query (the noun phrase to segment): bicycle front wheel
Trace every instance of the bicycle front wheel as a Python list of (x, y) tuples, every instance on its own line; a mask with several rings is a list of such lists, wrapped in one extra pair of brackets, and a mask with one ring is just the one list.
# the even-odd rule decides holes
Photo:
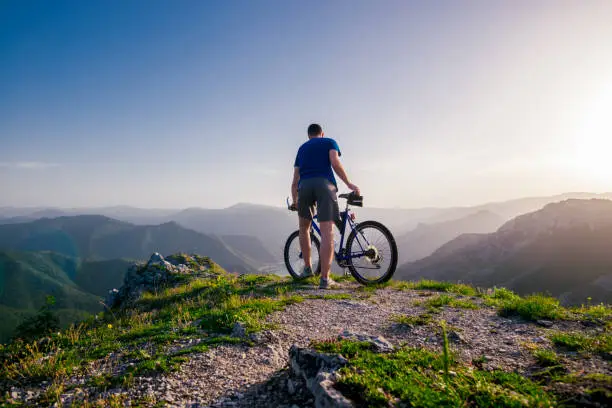
[(396, 269), (398, 260), (398, 252), (396, 243), (392, 234), (385, 226), (378, 222), (374, 221), (365, 221), (357, 225), (350, 234), (347, 240), (346, 249), (348, 255), (347, 264), (349, 270), (355, 279), (360, 283), (364, 285), (383, 283), (389, 280), (393, 275)]
[[(284, 256), (285, 264), (290, 275), (295, 279), (299, 279), (305, 264), (300, 245), (299, 238), (299, 231), (294, 231), (287, 240), (284, 250)], [(313, 234), (311, 234), (311, 260), (313, 268), (313, 272), (317, 275), (320, 275), (321, 268), (319, 255), (320, 245), (318, 238)]]

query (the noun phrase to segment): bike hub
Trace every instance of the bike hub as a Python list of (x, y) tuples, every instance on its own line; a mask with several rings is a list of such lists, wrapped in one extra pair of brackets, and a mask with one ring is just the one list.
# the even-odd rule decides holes
[(378, 263), (380, 260), (380, 256), (379, 252), (377, 248), (371, 245), (366, 249), (365, 254), (366, 260), (374, 264)]

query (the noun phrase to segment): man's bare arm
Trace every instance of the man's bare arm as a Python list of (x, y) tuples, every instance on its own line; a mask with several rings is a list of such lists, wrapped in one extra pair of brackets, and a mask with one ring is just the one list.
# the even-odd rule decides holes
[(292, 202), (294, 205), (297, 204), (298, 192), (298, 185), (300, 177), (299, 172), (299, 167), (294, 167), (293, 179), (291, 187), (292, 198)]
[(349, 180), (345, 170), (339, 158), (338, 151), (332, 148), (329, 152), (330, 161), (333, 169), (340, 179), (345, 183), (347, 187), (353, 191), (358, 195), (360, 195), (360, 191), (359, 187), (351, 183)]

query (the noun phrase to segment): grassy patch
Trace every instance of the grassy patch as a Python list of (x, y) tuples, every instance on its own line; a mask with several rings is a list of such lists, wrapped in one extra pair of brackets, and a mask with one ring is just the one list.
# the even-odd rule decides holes
[(351, 276), (353, 275), (339, 274), (331, 274), (331, 277), (334, 281), (339, 282), (351, 282), (355, 279)]
[(612, 387), (612, 376), (606, 374), (598, 373), (580, 375), (573, 373), (575, 374), (570, 374), (560, 378), (560, 381), (568, 383), (579, 383), (587, 381), (591, 381), (603, 384)]
[(561, 306), (558, 300), (552, 297), (540, 294), (536, 294), (524, 297), (524, 298), (505, 288), (496, 288), (484, 296), (484, 303), (489, 306), (497, 307), (499, 315), (506, 317), (515, 316), (519, 316), (526, 320), (534, 321), (542, 319), (551, 320), (563, 319), (572, 320), (587, 320), (600, 323), (612, 322), (612, 305), (584, 305), (567, 309)]
[(442, 282), (431, 280), (419, 280), (421, 281), (413, 282), (398, 281), (390, 283), (392, 287), (399, 290), (428, 290), (451, 293), (467, 296), (476, 296), (478, 293), (474, 287), (464, 284), (458, 284), (447, 282)]
[(557, 299), (550, 297), (536, 294), (522, 298), (517, 295), (502, 299), (499, 305), (498, 314), (505, 317), (519, 316), (526, 320), (533, 321), (541, 319), (545, 319), (552, 320), (561, 319), (567, 316), (567, 312), (559, 303)]
[(410, 326), (418, 326), (427, 325), (432, 322), (433, 316), (431, 313), (424, 313), (415, 316), (401, 315), (392, 316), (391, 320), (398, 324)]
[[(579, 387), (588, 396), (591, 401), (598, 403), (597, 405), (595, 404), (586, 405), (584, 406), (609, 406), (609, 403), (612, 399), (612, 376), (600, 373), (588, 374), (581, 374), (574, 373), (558, 377), (557, 381), (560, 383), (572, 384)], [(568, 406), (579, 406), (578, 404), (574, 405), (568, 404)]]
[[(135, 374), (173, 370), (182, 362), (185, 354), (204, 351), (208, 348), (220, 343), (233, 343), (239, 341), (226, 336), (210, 336), (215, 333), (223, 334), (231, 331), (235, 322), (242, 322), (249, 333), (265, 328), (264, 319), (268, 314), (282, 309), (289, 304), (301, 302), (304, 298), (289, 293), (304, 286), (284, 278), (268, 275), (264, 276), (250, 275), (238, 277), (226, 273), (207, 258), (200, 257), (182, 258), (177, 261), (193, 267), (194, 274), (182, 274), (176, 287), (159, 287), (154, 293), (145, 293), (132, 309), (100, 314), (79, 325), (49, 336), (44, 341), (16, 342), (0, 347), (0, 380), (16, 385), (45, 380), (60, 384), (91, 361), (106, 358), (112, 353), (118, 364), (127, 359), (134, 364), (129, 371), (111, 380), (99, 378), (103, 387), (106, 380), (123, 385), (129, 384)], [(207, 339), (196, 346), (182, 350), (172, 355), (167, 355), (167, 347), (177, 339), (200, 338), (209, 335)]]
[(389, 282), (384, 282), (386, 283), (373, 284), (367, 285), (363, 285), (359, 286), (356, 290), (356, 292), (363, 293), (373, 293), (380, 289), (383, 289), (393, 285)]
[(338, 388), (360, 406), (385, 407), (392, 405), (402, 405), (420, 407), (463, 406), (494, 407), (547, 407), (555, 405), (555, 398), (538, 385), (516, 373), (508, 373), (497, 371), (488, 372), (470, 369), (452, 360), (447, 360), (450, 375), (445, 375), (445, 360), (443, 355), (425, 349), (411, 348), (403, 348), (390, 354), (378, 354), (371, 351), (368, 344), (349, 342), (325, 342), (313, 344), (315, 348), (327, 352), (339, 353), (349, 359), (350, 364), (339, 371)]
[(556, 345), (575, 351), (606, 354), (612, 352), (612, 333), (608, 332), (595, 335), (591, 335), (577, 332), (571, 332), (567, 333), (558, 331), (559, 332), (553, 332), (550, 336), (551, 341)]
[(218, 308), (208, 311), (201, 319), (200, 326), (207, 331), (218, 333), (230, 333), (235, 323), (239, 322), (245, 325), (247, 333), (258, 331), (264, 328), (262, 318), (275, 311), (281, 310), (287, 305), (304, 301), (304, 298), (298, 295), (288, 296), (282, 296), (278, 298), (243, 298), (236, 295), (231, 297), (223, 304)]
[(499, 306), (508, 301), (518, 300), (521, 297), (512, 291), (505, 288), (493, 288), (492, 291), (484, 296), (485, 300), (485, 304), (492, 306)]
[(532, 353), (536, 360), (538, 364), (544, 367), (549, 367), (556, 366), (560, 365), (560, 361), (558, 355), (552, 350), (537, 348), (532, 351)]
[(441, 294), (437, 296), (433, 296), (429, 299), (423, 302), (418, 302), (418, 305), (424, 306), (430, 308), (438, 309), (446, 306), (455, 308), (472, 309), (477, 309), (480, 307), (471, 301), (459, 299), (451, 295)]
[(601, 321), (612, 320), (612, 305), (606, 305), (602, 303), (597, 305), (582, 305), (582, 306), (570, 309), (572, 313), (573, 312), (577, 314), (584, 319), (594, 321), (599, 320)]

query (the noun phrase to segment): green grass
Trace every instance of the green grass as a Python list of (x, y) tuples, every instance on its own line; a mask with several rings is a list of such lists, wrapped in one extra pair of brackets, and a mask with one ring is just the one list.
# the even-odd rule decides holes
[(609, 406), (609, 403), (612, 399), (612, 376), (600, 373), (583, 374), (573, 373), (567, 374), (569, 375), (558, 376), (556, 380), (561, 383), (569, 384), (573, 384), (581, 388), (586, 395), (588, 395), (591, 400), (599, 402), (599, 405), (592, 404), (591, 406)]
[(234, 295), (217, 308), (208, 311), (201, 319), (200, 327), (208, 331), (215, 333), (230, 333), (235, 323), (239, 322), (244, 324), (246, 329), (247, 333), (258, 331), (264, 328), (262, 318), (275, 311), (281, 310), (287, 305), (301, 302), (305, 299), (299, 295), (283, 296), (275, 299), (269, 298), (244, 298)]
[(600, 305), (583, 305), (579, 307), (567, 308), (561, 306), (558, 300), (552, 297), (540, 294), (536, 294), (524, 297), (518, 295), (510, 290), (503, 288), (494, 288), (490, 293), (483, 296), (485, 305), (489, 306), (496, 307), (500, 316), (509, 317), (518, 316), (529, 321), (534, 321), (542, 319), (547, 320), (585, 320), (610, 326), (612, 322), (612, 305), (598, 304)]
[[(0, 346), (0, 379), (8, 384), (20, 385), (45, 380), (59, 385), (72, 375), (82, 372), (88, 362), (107, 358), (111, 352), (119, 360), (134, 362), (131, 368), (117, 376), (109, 379), (103, 376), (94, 380), (95, 386), (104, 387), (108, 383), (128, 386), (135, 376), (145, 373), (173, 371), (184, 361), (185, 355), (204, 351), (219, 344), (250, 343), (244, 339), (238, 339), (227, 336), (236, 322), (241, 322), (249, 333), (268, 328), (264, 321), (266, 316), (291, 304), (303, 301), (303, 297), (289, 293), (302, 287), (302, 284), (274, 276), (249, 275), (238, 278), (225, 272), (207, 258), (199, 257), (180, 261), (192, 266), (194, 274), (177, 277), (178, 287), (161, 287), (154, 293), (145, 293), (132, 309), (103, 313), (69, 329), (50, 335), (44, 344), (19, 342)], [(191, 338), (205, 339), (196, 345), (168, 355), (167, 348), (176, 340), (185, 340)], [(200, 272), (213, 273), (213, 278), (201, 277)], [(44, 405), (53, 398), (52, 388)]]
[(398, 324), (410, 326), (418, 326), (427, 325), (432, 322), (433, 316), (431, 313), (424, 313), (415, 316), (401, 315), (392, 316), (391, 320)]
[(532, 353), (536, 360), (538, 364), (544, 367), (549, 367), (556, 366), (560, 365), (560, 361), (558, 355), (552, 350), (538, 348), (534, 350), (533, 349)]
[(504, 302), (511, 301), (515, 300), (520, 298), (520, 296), (516, 294), (512, 291), (505, 288), (493, 288), (491, 293), (485, 296), (485, 303), (491, 306), (501, 306)]
[(400, 281), (391, 283), (392, 287), (399, 290), (427, 290), (451, 293), (467, 296), (476, 296), (478, 293), (474, 287), (464, 284), (458, 284), (447, 282), (442, 282), (431, 280), (419, 280), (421, 281), (411, 282)]
[(341, 354), (349, 360), (349, 365), (339, 370), (338, 389), (361, 406), (382, 407), (402, 405), (418, 407), (465, 406), (492, 407), (548, 407), (556, 404), (555, 397), (551, 395), (541, 386), (518, 374), (498, 371), (488, 371), (472, 370), (451, 359), (447, 359), (450, 375), (445, 375), (445, 360), (443, 354), (437, 353), (424, 349), (406, 347), (390, 354), (379, 354), (372, 352), (370, 344), (364, 343), (330, 341), (326, 342), (313, 343), (314, 347), (321, 351)]
[(550, 334), (551, 341), (556, 345), (574, 351), (593, 353), (599, 353), (604, 354), (612, 352), (612, 333), (606, 332), (594, 335), (576, 332), (563, 332), (557, 331)]
[(449, 374), (449, 370), (452, 358), (447, 333), (446, 321), (441, 321), (440, 324), (443, 342), (443, 348), (442, 359), (444, 372), (447, 378)]
[(582, 306), (570, 309), (571, 311), (584, 317), (585, 319), (592, 320), (598, 319), (599, 320), (612, 320), (612, 305), (606, 305), (602, 303), (597, 305), (582, 305)]
[(351, 276), (353, 275), (337, 274), (333, 274), (332, 272), (331, 277), (332, 279), (337, 282), (353, 282), (354, 280), (355, 279)]
[(445, 306), (456, 308), (471, 309), (478, 309), (479, 307), (474, 302), (467, 300), (457, 299), (455, 296), (446, 294), (441, 294), (433, 297), (423, 302), (417, 302), (417, 304), (431, 309), (437, 309), (441, 308)]
[(522, 298), (518, 296), (510, 296), (501, 300), (498, 311), (499, 315), (504, 317), (519, 316), (525, 320), (534, 321), (542, 319), (551, 320), (563, 319), (568, 316), (566, 309), (562, 307), (557, 299), (543, 295), (537, 294)]

